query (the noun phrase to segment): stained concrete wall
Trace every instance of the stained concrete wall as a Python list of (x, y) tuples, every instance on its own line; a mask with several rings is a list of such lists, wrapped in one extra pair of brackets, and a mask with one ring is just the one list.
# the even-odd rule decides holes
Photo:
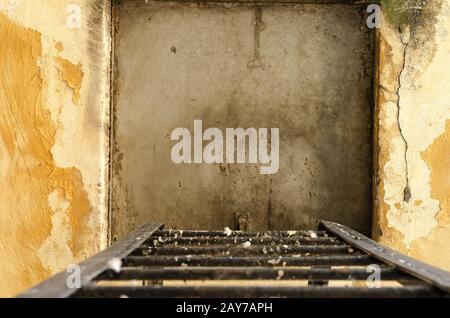
[(377, 149), (375, 214), (373, 234), (379, 241), (407, 254), (440, 267), (450, 270), (450, 69), (450, 2), (430, 0), (424, 2), (410, 1), (400, 4), (394, 1), (384, 1), (384, 19), (379, 33), (377, 109), (376, 114), (376, 137)]
[[(107, 230), (106, 190), (108, 139), (110, 23), (109, 2), (105, 0), (24, 0), (16, 1), (0, 0), (0, 235), (0, 296), (11, 296), (105, 247)], [(68, 28), (67, 19), (74, 16), (68, 5), (74, 3), (80, 6), (80, 28)], [(76, 26), (76, 21), (69, 20), (70, 26)]]
[[(115, 134), (112, 227), (113, 234), (121, 237), (137, 224), (158, 220), (171, 227), (222, 229), (226, 226), (234, 227), (234, 212), (250, 213), (250, 229), (312, 229), (320, 218), (341, 222), (365, 233), (369, 231), (371, 161), (370, 134), (372, 66), (371, 32), (365, 27), (364, 6), (342, 5), (287, 5), (271, 4), (266, 6), (158, 3), (119, 0), (116, 8), (115, 61)], [(171, 160), (171, 147), (176, 143), (169, 139), (173, 129), (183, 126), (193, 131), (193, 119), (202, 119), (204, 128), (218, 127), (225, 131), (225, 127), (279, 127), (281, 137), (280, 171), (273, 175), (260, 175), (257, 166), (248, 164), (176, 165)]]

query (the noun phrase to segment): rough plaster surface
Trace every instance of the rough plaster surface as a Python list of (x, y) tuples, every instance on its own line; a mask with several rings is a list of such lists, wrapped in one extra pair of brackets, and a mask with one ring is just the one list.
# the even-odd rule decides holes
[[(250, 213), (250, 229), (291, 229), (314, 228), (318, 219), (323, 218), (341, 222), (367, 234), (369, 227), (370, 193), (370, 157), (371, 69), (372, 61), (371, 36), (362, 19), (363, 7), (343, 5), (274, 5), (258, 7), (247, 5), (221, 5), (167, 4), (124, 1), (116, 7), (117, 21), (115, 39), (115, 135), (112, 232), (120, 237), (142, 222), (160, 221), (174, 227), (216, 229), (234, 226), (233, 212)], [(192, 128), (194, 119), (203, 119), (203, 127), (279, 127), (281, 138), (280, 171), (274, 175), (260, 175), (256, 165), (175, 165), (170, 158), (172, 129), (179, 127)]]
[(77, 1), (81, 10), (81, 29), (69, 29), (66, 24), (69, 13), (66, 8), (73, 1), (65, 0), (23, 0), (15, 2), (0, 0), (0, 176), (0, 296), (10, 296), (44, 279), (68, 265), (81, 260), (106, 246), (106, 208), (107, 138), (109, 99), (109, 29), (109, 1)]
[(410, 255), (444, 268), (450, 269), (450, 151), (450, 91), (447, 86), (450, 80), (450, 2), (428, 1), (422, 12), (422, 16), (413, 24), (396, 27), (386, 18), (379, 33), (379, 82), (377, 96), (377, 165), (376, 210), (374, 224), (374, 236), (384, 243)]

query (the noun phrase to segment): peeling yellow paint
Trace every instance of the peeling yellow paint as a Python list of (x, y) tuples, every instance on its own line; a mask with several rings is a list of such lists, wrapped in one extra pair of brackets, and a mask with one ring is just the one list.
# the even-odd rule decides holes
[(57, 60), (59, 72), (61, 79), (64, 80), (73, 91), (73, 102), (77, 105), (79, 102), (80, 96), (80, 92), (84, 73), (82, 69), (82, 65), (80, 64), (75, 65), (66, 59), (58, 57)]
[(437, 217), (438, 225), (427, 238), (419, 240), (412, 246), (411, 255), (427, 261), (437, 266), (450, 270), (450, 253), (446, 252), (450, 250), (450, 157), (450, 118), (446, 122), (446, 126), (445, 130), (422, 154), (423, 159), (427, 162), (431, 172), (431, 196), (440, 202), (440, 211)]
[(60, 52), (61, 52), (65, 49), (64, 48), (63, 44), (59, 41), (55, 44), (55, 48)]
[(443, 213), (447, 215), (447, 220), (450, 221), (450, 118), (446, 122), (445, 131), (431, 144), (425, 152), (422, 152), (422, 157), (427, 163), (430, 168), (431, 174), (431, 196), (439, 201), (441, 210), (438, 217), (442, 217)]
[[(376, 184), (374, 220), (373, 236), (382, 243), (411, 256), (445, 269), (450, 270), (450, 215), (449, 210), (450, 184), (450, 141), (449, 132), (450, 110), (450, 92), (447, 87), (450, 76), (449, 50), (450, 24), (450, 3), (430, 0), (424, 10), (424, 16), (433, 18), (421, 20), (411, 27), (412, 31), (398, 28), (385, 21), (378, 33), (380, 49), (378, 53), (379, 66), (378, 85), (376, 93), (376, 167), (377, 180)], [(410, 200), (405, 199), (404, 190), (406, 183), (410, 188)]]
[[(49, 236), (54, 242), (59, 239), (66, 240), (75, 261), (85, 257), (86, 234), (84, 230), (88, 221), (87, 217), (92, 208), (83, 185), (83, 178), (76, 168), (59, 168), (55, 164), (51, 149), (55, 142), (56, 129), (44, 101), (43, 92), (45, 85), (39, 65), (39, 60), (42, 53), (40, 33), (22, 26), (12, 21), (4, 14), (0, 13), (0, 170), (3, 182), (0, 183), (0, 254), (2, 258), (0, 269), (0, 296), (12, 295), (44, 279), (55, 269), (50, 258), (58, 258), (58, 252), (48, 255), (41, 255), (48, 245)], [(64, 194), (59, 206), (53, 205), (50, 199), (56, 190), (59, 196)], [(82, 82), (79, 73), (74, 80), (75, 87)], [(62, 225), (67, 228), (54, 231), (54, 227)], [(61, 216), (62, 208), (67, 217), (66, 222)], [(73, 74), (69, 71), (68, 82)], [(59, 233), (64, 233), (61, 238)]]
[[(386, 200), (386, 193), (385, 189), (386, 177), (384, 169), (391, 160), (392, 152), (391, 143), (399, 134), (398, 125), (396, 120), (397, 108), (397, 104), (398, 77), (400, 73), (402, 63), (401, 48), (402, 44), (398, 33), (388, 25), (384, 25), (385, 29), (381, 32), (377, 33), (378, 42), (377, 63), (377, 76), (375, 121), (376, 132), (374, 137), (376, 146), (375, 159), (376, 180), (375, 207), (372, 234), (374, 238), (382, 243), (401, 251), (405, 251), (405, 247), (402, 241), (404, 237), (402, 233), (389, 225), (388, 217), (388, 213), (390, 206)], [(401, 204), (397, 202), (397, 208)]]
[[(64, 189), (62, 188), (54, 191), (48, 195), (48, 203), (52, 211), (52, 228), (50, 234), (38, 250), (38, 254), (43, 265), (48, 268), (53, 272), (56, 272), (68, 264), (70, 264), (75, 259), (70, 246), (72, 235), (72, 230), (69, 218), (69, 213), (70, 203), (66, 198)], [(55, 255), (58, 257), (47, 257), (50, 255)]]

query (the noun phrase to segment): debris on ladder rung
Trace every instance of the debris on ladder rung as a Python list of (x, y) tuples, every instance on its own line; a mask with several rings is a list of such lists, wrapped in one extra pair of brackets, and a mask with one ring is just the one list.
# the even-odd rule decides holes
[(230, 236), (232, 234), (232, 230), (228, 227), (225, 227), (224, 229), (224, 233), (226, 236)]
[(108, 267), (115, 272), (118, 273), (121, 271), (122, 262), (121, 259), (114, 257), (108, 261)]

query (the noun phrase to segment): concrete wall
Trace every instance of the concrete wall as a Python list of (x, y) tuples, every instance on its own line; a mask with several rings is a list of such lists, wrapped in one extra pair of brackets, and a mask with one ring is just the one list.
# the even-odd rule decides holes
[(421, 4), (417, 1), (411, 1), (400, 4), (394, 1), (384, 1), (384, 19), (379, 34), (378, 70), (380, 82), (377, 86), (376, 137), (377, 149), (375, 215), (373, 233), (374, 237), (383, 243), (407, 254), (443, 268), (450, 270), (450, 65), (450, 2), (446, 0), (441, 1), (429, 0)]
[[(232, 5), (157, 3), (120, 0), (116, 10), (115, 59), (115, 101), (114, 198), (112, 232), (120, 237), (140, 223), (159, 220), (171, 227), (222, 229), (226, 226), (234, 227), (234, 212), (250, 213), (250, 229), (311, 229), (322, 218), (341, 222), (365, 233), (369, 232), (371, 160), (370, 137), (372, 62), (371, 31), (364, 26), (364, 6), (342, 5)], [(171, 148), (176, 142), (170, 140), (172, 129), (185, 126), (192, 132), (194, 119), (202, 119), (204, 128), (213, 127), (224, 128), (279, 127), (281, 136), (280, 169), (275, 175), (261, 175), (256, 164), (174, 164), (171, 159)]]
[[(110, 28), (108, 0), (22, 0), (18, 1), (0, 0), (0, 235), (0, 296), (10, 296), (42, 280), (70, 264), (81, 260), (106, 246), (106, 188), (108, 131), (109, 87), (109, 32)], [(73, 20), (66, 21), (77, 12), (68, 11), (72, 2), (80, 5), (81, 28), (70, 29), (67, 25), (76, 26)]]

